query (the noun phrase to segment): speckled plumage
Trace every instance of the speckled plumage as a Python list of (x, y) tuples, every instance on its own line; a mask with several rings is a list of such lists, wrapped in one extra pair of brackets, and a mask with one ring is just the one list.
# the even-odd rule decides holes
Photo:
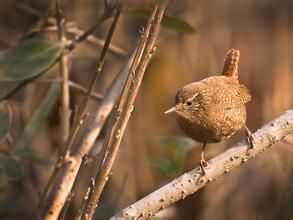
[[(176, 113), (179, 125), (187, 135), (196, 141), (204, 143), (211, 143), (220, 141), (231, 136), (236, 131), (243, 127), (246, 121), (246, 110), (244, 104), (251, 99), (248, 89), (234, 78), (223, 76), (213, 76), (197, 82), (189, 84), (179, 90), (176, 96), (176, 105), (181, 105)], [(186, 104), (187, 100), (194, 97), (191, 107)]]
[[(165, 113), (175, 112), (180, 126), (187, 135), (196, 141), (204, 143), (212, 143), (219, 142), (224, 139), (229, 137), (244, 126), (249, 136), (251, 134), (245, 125), (246, 121), (246, 111), (245, 104), (252, 99), (248, 89), (244, 85), (239, 83), (238, 78), (238, 66), (240, 55), (240, 51), (231, 48), (227, 53), (225, 61), (222, 75), (209, 77), (197, 82), (189, 84), (179, 89), (175, 98), (175, 106)], [(204, 159), (203, 152), (202, 154), (202, 161)]]

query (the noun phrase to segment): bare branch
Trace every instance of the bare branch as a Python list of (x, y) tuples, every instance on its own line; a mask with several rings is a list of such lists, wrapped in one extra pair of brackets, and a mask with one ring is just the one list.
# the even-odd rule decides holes
[(119, 10), (121, 10), (117, 8), (121, 7), (117, 4), (114, 4), (112, 7), (108, 8), (105, 7), (105, 9), (102, 15), (99, 20), (98, 20), (96, 24), (95, 24), (87, 30), (82, 34), (75, 39), (74, 44), (79, 43), (87, 39), (102, 23), (113, 15), (115, 11)]
[[(93, 116), (89, 121), (89, 123), (86, 128), (85, 134), (81, 137), (79, 142), (74, 146), (70, 153), (71, 156), (66, 158), (57, 172), (52, 174), (54, 178), (50, 178), (53, 180), (47, 185), (52, 185), (54, 184), (62, 187), (62, 192), (66, 197), (70, 192), (70, 188), (75, 180), (78, 171), (80, 166), (79, 164), (82, 162), (82, 156), (88, 153), (93, 145), (96, 139), (99, 135), (105, 122), (107, 119), (114, 106), (115, 102), (121, 93), (122, 89), (127, 77), (133, 58), (133, 56), (131, 56), (126, 64), (122, 68), (113, 82), (107, 91), (103, 100), (97, 107)], [(56, 175), (60, 172), (63, 175)]]
[[(87, 88), (84, 87), (80, 84), (69, 79), (69, 82), (68, 82), (70, 89), (74, 90), (81, 93), (85, 95), (87, 92)], [(49, 84), (56, 82), (61, 82), (61, 80), (57, 78), (52, 78), (48, 79), (45, 79), (35, 80), (34, 83), (51, 83)], [(103, 99), (103, 95), (101, 93), (93, 92), (92, 91), (91, 98), (95, 99), (99, 101)]]
[[(127, 51), (124, 49), (118, 46), (111, 43), (109, 47), (109, 52), (113, 53), (112, 54), (122, 58), (127, 56)], [(86, 40), (90, 43), (97, 46), (101, 47), (104, 45), (105, 41), (104, 39), (100, 38), (97, 37), (92, 34), (91, 34), (87, 36)], [(79, 28), (74, 25), (74, 26), (71, 24), (67, 26), (67, 33), (72, 34), (77, 38), (85, 33), (86, 32)], [(56, 26), (50, 26), (46, 28), (45, 27), (44, 31), (54, 32), (58, 29), (57, 28)]]
[(76, 176), (82, 160), (81, 159), (86, 152), (81, 153), (77, 152), (77, 155), (72, 152), (72, 146), (79, 131), (84, 121), (85, 110), (88, 102), (92, 93), (97, 80), (100, 75), (104, 65), (106, 55), (120, 14), (120, 9), (118, 8), (109, 31), (107, 37), (106, 41), (100, 56), (97, 67), (96, 72), (93, 77), (91, 81), (85, 97), (80, 105), (80, 109), (78, 110), (76, 119), (73, 124), (69, 137), (64, 147), (60, 157), (57, 162), (54, 170), (50, 178), (43, 194), (42, 198), (40, 202), (40, 207), (38, 219), (57, 219), (71, 190), (74, 180)]
[[(69, 80), (69, 84), (70, 88), (75, 89), (75, 90), (80, 92), (84, 94), (88, 93), (87, 92), (87, 89), (85, 88), (81, 85), (73, 81)], [(100, 101), (102, 98), (103, 100), (103, 95), (99, 93), (93, 92), (89, 95), (93, 98)]]
[(157, 1), (144, 32), (136, 53), (133, 63), (120, 99), (115, 117), (112, 123), (112, 128), (109, 132), (107, 138), (102, 149), (107, 149), (102, 163), (100, 166), (99, 172), (96, 177), (95, 184), (90, 184), (91, 192), (86, 207), (81, 216), (81, 219), (92, 219), (96, 207), (101, 194), (108, 180), (115, 159), (127, 124), (133, 109), (133, 105), (144, 75), (145, 70), (155, 50), (154, 46), (159, 30), (160, 25), (165, 9), (165, 1)]
[[(84, 35), (86, 31), (85, 31), (80, 28), (76, 27), (75, 22), (67, 22), (66, 27), (67, 34), (74, 34), (74, 38), (80, 39), (82, 35)], [(21, 3), (16, 5), (16, 7), (25, 12), (31, 15), (41, 19), (44, 20), (41, 13), (37, 10), (33, 8), (28, 5)], [(46, 17), (47, 23), (53, 26), (50, 26), (45, 28), (45, 23), (43, 28), (39, 28), (35, 27), (33, 31), (35, 34), (35, 32), (39, 32), (43, 30), (46, 31), (57, 31), (58, 27), (56, 25), (56, 20), (52, 18), (50, 13), (50, 15)], [(124, 49), (116, 45), (110, 44), (109, 48), (109, 52), (110, 52), (117, 56), (122, 58), (127, 56), (127, 51)], [(98, 46), (102, 48), (105, 43), (105, 40), (97, 37), (90, 33), (86, 38), (86, 40), (90, 43)], [(110, 12), (108, 16), (109, 19), (112, 15)], [(106, 19), (104, 15), (103, 16), (103, 21), (107, 20)], [(100, 24), (104, 22), (98, 21), (99, 25)], [(54, 9), (50, 9), (51, 11)], [(90, 29), (94, 31), (92, 28)], [(94, 26), (98, 27), (97, 25)]]
[[(113, 53), (115, 55), (121, 57), (126, 57), (127, 55), (127, 51), (124, 49), (116, 45), (112, 44), (110, 44), (109, 48), (109, 52)], [(90, 43), (101, 47), (105, 42), (105, 40), (97, 37), (91, 34), (85, 39)], [(67, 30), (71, 33), (75, 34), (76, 36), (80, 36), (84, 34), (84, 31), (78, 28), (79, 27), (74, 27)]]
[[(50, 6), (49, 8), (44, 15), (40, 14), (38, 15), (39, 19), (28, 32), (24, 34), (22, 38), (28, 38), (32, 36), (38, 32), (42, 31), (46, 26), (49, 19), (49, 18), (55, 14), (56, 8), (55, 0), (51, 0), (50, 2)], [(31, 14), (35, 15), (40, 12), (36, 12), (36, 10), (28, 10), (31, 9), (28, 5), (28, 7), (25, 7), (25, 5), (17, 4), (16, 6), (21, 9)]]
[(124, 209), (112, 217), (111, 220), (124, 219), (147, 219), (154, 215), (161, 210), (174, 203), (179, 200), (183, 199), (187, 196), (194, 193), (216, 179), (238, 167), (266, 150), (275, 143), (283, 139), (287, 135), (293, 132), (293, 110), (289, 110), (283, 115), (267, 124), (253, 134), (254, 140), (254, 146), (252, 150), (246, 140), (242, 141), (226, 151), (212, 159), (208, 163), (208, 167), (204, 168), (207, 174), (203, 176), (199, 167), (197, 167), (190, 172), (186, 173), (138, 201)]
[(86, 154), (82, 157), (82, 161), (80, 165), (74, 182), (72, 187), (65, 204), (63, 207), (62, 212), (61, 211), (59, 218), (58, 216), (58, 220), (63, 220), (65, 217), (67, 212), (72, 199), (74, 196), (76, 190), (76, 186), (79, 179), (80, 178), (82, 169), (86, 163), (88, 159), (87, 155)]

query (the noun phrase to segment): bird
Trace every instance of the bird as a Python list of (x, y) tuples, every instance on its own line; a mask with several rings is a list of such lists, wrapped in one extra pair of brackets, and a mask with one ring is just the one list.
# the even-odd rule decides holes
[(204, 175), (207, 164), (205, 158), (205, 149), (207, 143), (217, 143), (232, 136), (237, 131), (244, 128), (248, 142), (253, 148), (253, 138), (252, 134), (246, 125), (246, 109), (245, 104), (250, 101), (252, 97), (247, 87), (239, 82), (238, 77), (238, 68), (240, 56), (240, 51), (232, 48), (228, 50), (224, 63), (223, 71), (221, 75), (211, 76), (202, 80), (188, 84), (179, 89), (175, 97), (175, 105), (164, 113), (167, 114), (174, 112), (176, 113), (178, 124), (186, 135), (195, 141), (203, 144), (199, 164)]

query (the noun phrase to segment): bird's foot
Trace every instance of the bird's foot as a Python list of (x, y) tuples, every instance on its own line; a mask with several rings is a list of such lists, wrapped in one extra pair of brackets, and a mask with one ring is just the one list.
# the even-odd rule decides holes
[(253, 147), (253, 145), (254, 139), (252, 135), (253, 134), (247, 136), (247, 142), (249, 143), (250, 147), (251, 150)]
[(252, 149), (253, 148), (253, 144), (254, 140), (252, 133), (247, 127), (248, 126), (245, 126), (245, 130), (248, 144), (250, 145), (250, 149)]
[(208, 163), (203, 159), (202, 158), (199, 162), (199, 165), (203, 175), (206, 175), (205, 167), (209, 166), (208, 165)]

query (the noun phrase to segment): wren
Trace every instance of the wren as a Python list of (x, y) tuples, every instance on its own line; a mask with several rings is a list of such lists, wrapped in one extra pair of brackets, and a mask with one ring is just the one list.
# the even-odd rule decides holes
[(239, 83), (238, 78), (238, 67), (240, 55), (239, 50), (231, 49), (226, 54), (222, 75), (209, 77), (197, 82), (188, 84), (178, 90), (175, 99), (175, 106), (166, 111), (165, 114), (175, 112), (176, 114), (179, 125), (185, 134), (194, 140), (203, 143), (200, 162), (200, 167), (205, 175), (204, 167), (207, 166), (204, 155), (204, 151), (207, 143), (216, 143), (228, 138), (238, 130), (244, 128), (246, 133), (247, 139), (252, 147), (252, 135), (246, 125), (246, 109), (245, 104), (251, 100), (251, 95), (248, 89), (244, 85)]

